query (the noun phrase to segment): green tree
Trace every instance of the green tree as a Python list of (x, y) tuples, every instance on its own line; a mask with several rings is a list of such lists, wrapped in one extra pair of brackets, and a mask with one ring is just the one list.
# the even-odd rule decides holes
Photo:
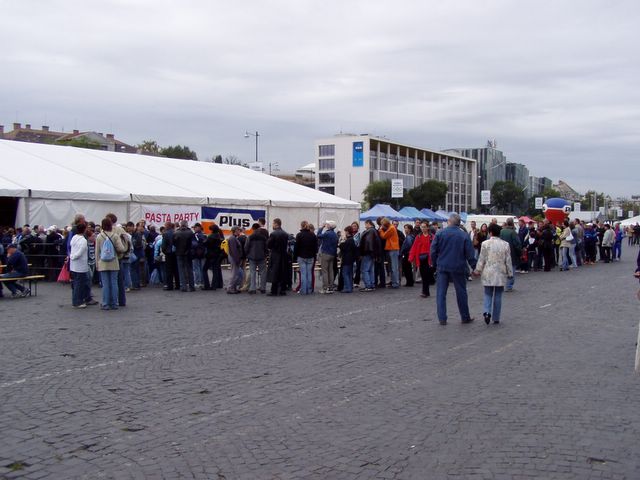
[(171, 158), (180, 159), (184, 159), (197, 161), (198, 160), (196, 152), (191, 150), (189, 147), (185, 146), (175, 145), (177, 146), (169, 146), (161, 149), (160, 151), (161, 155)]
[[(598, 210), (598, 207), (605, 206), (606, 196), (604, 193), (598, 193), (594, 190), (588, 190), (582, 197), (580, 201), (581, 206), (581, 210), (587, 211), (591, 211), (595, 206), (595, 210)], [(596, 202), (594, 206), (592, 202), (593, 199), (594, 194)]]
[(158, 143), (154, 140), (145, 140), (136, 146), (140, 153), (150, 155), (156, 155), (156, 156), (160, 155), (161, 148)]
[(525, 195), (523, 190), (518, 185), (511, 181), (497, 181), (491, 189), (491, 203), (503, 212), (515, 214), (522, 212), (522, 207), (525, 201)]
[(438, 206), (445, 204), (446, 196), (448, 189), (448, 185), (444, 182), (433, 180), (429, 180), (424, 183), (408, 191), (405, 196), (402, 203), (405, 205), (413, 206), (418, 209), (429, 208), (437, 211)]
[(391, 180), (381, 180), (372, 182), (363, 191), (364, 200), (370, 208), (380, 203), (387, 204), (392, 204), (394, 199), (391, 198)]
[(213, 163), (223, 164), (223, 159), (222, 155), (218, 154), (213, 157)]
[(80, 138), (76, 138), (64, 140), (57, 140), (53, 143), (60, 145), (69, 146), (80, 148), (83, 148), (101, 150), (102, 146), (99, 142), (92, 141), (82, 137), (78, 137)]

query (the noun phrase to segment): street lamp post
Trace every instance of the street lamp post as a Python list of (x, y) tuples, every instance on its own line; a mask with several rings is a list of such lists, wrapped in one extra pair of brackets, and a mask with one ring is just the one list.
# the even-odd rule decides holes
[(255, 133), (251, 133), (247, 131), (245, 131), (244, 138), (248, 139), (252, 136), (255, 137), (255, 162), (258, 163), (258, 142), (260, 134), (257, 130)]

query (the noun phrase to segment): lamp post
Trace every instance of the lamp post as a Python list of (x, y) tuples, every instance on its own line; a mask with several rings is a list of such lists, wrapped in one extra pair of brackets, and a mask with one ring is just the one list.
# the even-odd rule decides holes
[(247, 131), (245, 131), (244, 138), (248, 139), (252, 136), (255, 137), (255, 162), (258, 163), (258, 140), (260, 135), (258, 131), (254, 132), (256, 133), (251, 133)]

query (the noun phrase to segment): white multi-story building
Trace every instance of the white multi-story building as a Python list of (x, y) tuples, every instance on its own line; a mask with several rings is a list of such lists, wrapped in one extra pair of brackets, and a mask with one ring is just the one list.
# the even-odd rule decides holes
[(358, 202), (363, 201), (363, 192), (370, 182), (381, 180), (402, 179), (405, 189), (411, 189), (431, 179), (442, 181), (448, 185), (446, 204), (439, 206), (448, 211), (464, 212), (475, 209), (477, 205), (477, 169), (476, 160), (453, 154), (403, 144), (384, 138), (369, 135), (340, 134), (315, 141), (316, 179), (316, 189)]

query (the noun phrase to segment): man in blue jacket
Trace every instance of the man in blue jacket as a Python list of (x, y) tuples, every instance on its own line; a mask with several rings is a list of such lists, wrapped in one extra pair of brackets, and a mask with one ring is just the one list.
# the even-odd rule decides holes
[[(28, 267), (27, 260), (24, 254), (18, 249), (16, 244), (10, 244), (7, 248), (8, 257), (7, 260), (7, 267), (8, 273), (0, 275), (1, 278), (18, 278), (28, 276)], [(14, 298), (28, 296), (31, 291), (13, 281), (8, 281), (6, 282), (0, 282), (0, 297), (3, 297), (2, 290), (3, 284), (11, 291)]]
[(459, 215), (453, 213), (449, 218), (447, 227), (437, 232), (431, 247), (431, 258), (432, 266), (436, 268), (437, 274), (436, 282), (437, 310), (438, 318), (441, 325), (447, 325), (446, 297), (449, 283), (453, 282), (456, 293), (458, 307), (461, 317), (462, 323), (470, 323), (474, 320), (470, 315), (468, 306), (467, 285), (467, 275), (468, 267), (475, 268), (476, 262), (474, 249), (469, 236), (460, 226), (461, 219)]
[(333, 293), (334, 289), (334, 281), (335, 277), (334, 266), (334, 261), (337, 254), (338, 237), (335, 231), (336, 225), (334, 221), (327, 221), (324, 226), (320, 228), (317, 237), (321, 242), (319, 247), (321, 271), (323, 284), (323, 288), (319, 293)]

